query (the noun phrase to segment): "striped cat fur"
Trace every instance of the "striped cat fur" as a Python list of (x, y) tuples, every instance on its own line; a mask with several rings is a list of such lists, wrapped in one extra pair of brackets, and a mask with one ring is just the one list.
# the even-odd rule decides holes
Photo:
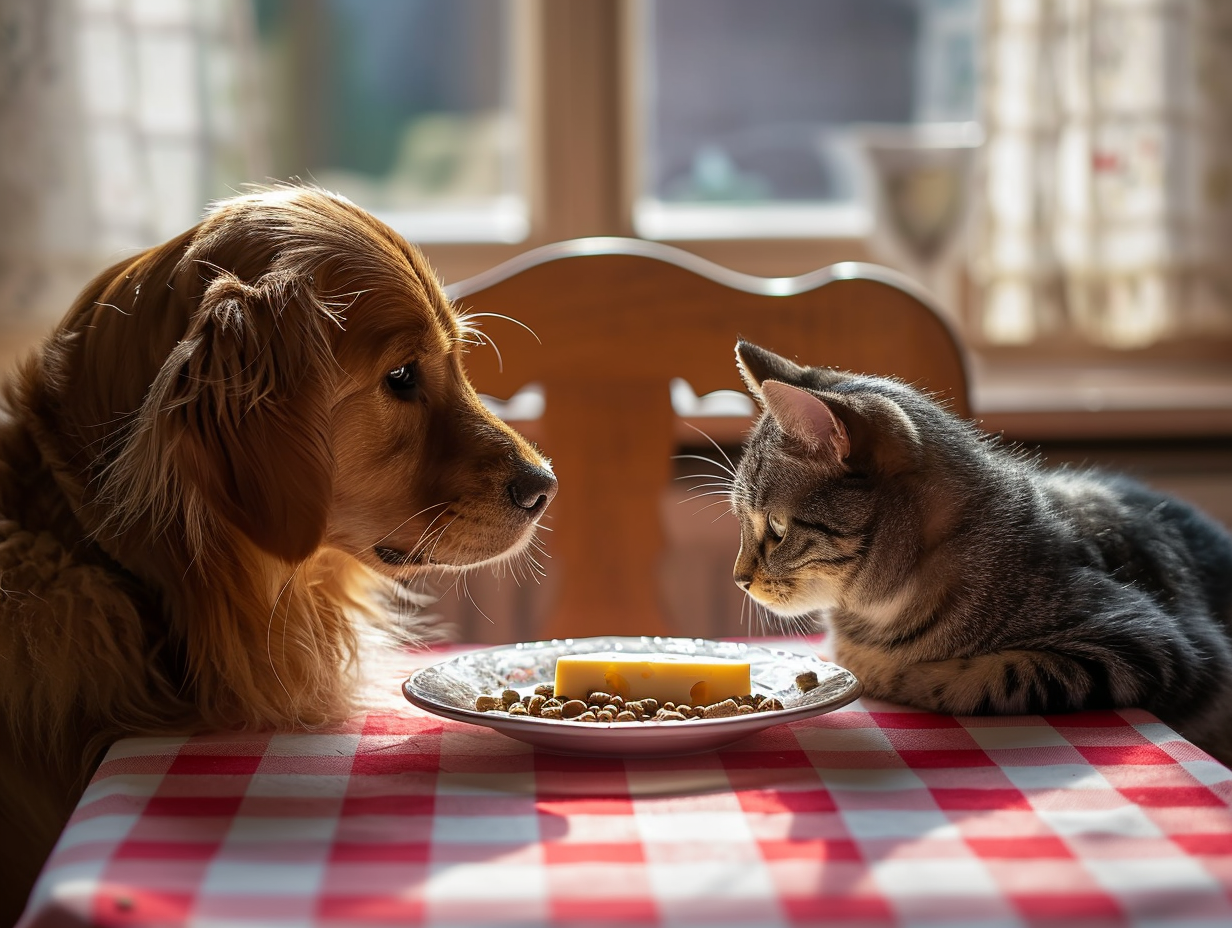
[(829, 628), (835, 659), (858, 676), (870, 696), (947, 714), (1057, 713), (1088, 708), (1144, 707), (1225, 764), (1232, 760), (1232, 535), (1197, 509), (1126, 477), (1090, 469), (1048, 468), (952, 414), (926, 394), (893, 379), (799, 365), (745, 341), (737, 345), (738, 369), (764, 411), (748, 438), (731, 486), (731, 502), (742, 531), (733, 579), (759, 604), (796, 625), (820, 616)]

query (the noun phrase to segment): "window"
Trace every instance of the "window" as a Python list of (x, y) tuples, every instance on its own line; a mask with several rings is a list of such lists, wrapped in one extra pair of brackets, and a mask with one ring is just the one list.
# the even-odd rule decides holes
[[(23, 140), (5, 154), (13, 227), (40, 231), (0, 246), (23, 259), (0, 263), (0, 295), (27, 318), (55, 316), (92, 272), (118, 252), (158, 242), (195, 222), (208, 202), (250, 183), (300, 178), (340, 190), (421, 245), (447, 282), (463, 279), (535, 246), (585, 235), (629, 235), (666, 240), (737, 271), (786, 277), (845, 260), (872, 260), (904, 270), (934, 292), (976, 349), (1000, 357), (1136, 357), (1153, 352), (1226, 361), (1232, 320), (1232, 112), (1226, 91), (1232, 51), (1232, 3), (1160, 0), (377, 0), (22, 0), (16, 6), (4, 136)], [(41, 55), (55, 67), (26, 67)]]
[(648, 238), (867, 237), (874, 229), (874, 184), (868, 176), (867, 147), (890, 127), (973, 122), (977, 115), (978, 4), (973, 0), (767, 0), (754, 4), (733, 0), (648, 0), (639, 5), (635, 42), (642, 49), (635, 79), (641, 180), (634, 208), (634, 229)]
[(262, 105), (271, 176), (278, 178), (300, 177), (339, 191), (368, 208), (412, 240), (520, 242), (527, 237), (529, 221), (524, 168), (524, 138), (516, 109), (521, 74), (512, 3), (486, 0), (254, 0), (264, 87)]

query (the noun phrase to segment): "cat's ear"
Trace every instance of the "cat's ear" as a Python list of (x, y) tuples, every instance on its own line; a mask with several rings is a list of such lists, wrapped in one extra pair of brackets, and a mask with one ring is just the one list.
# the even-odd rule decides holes
[(741, 339), (737, 341), (736, 350), (737, 368), (747, 388), (755, 397), (762, 398), (762, 383), (767, 380), (790, 382), (798, 382), (805, 373), (806, 369), (766, 349)]
[(785, 434), (799, 442), (811, 453), (821, 453), (839, 463), (845, 460), (851, 452), (850, 438), (846, 427), (825, 402), (808, 391), (777, 380), (764, 380), (760, 385), (762, 398), (767, 412), (773, 417)]

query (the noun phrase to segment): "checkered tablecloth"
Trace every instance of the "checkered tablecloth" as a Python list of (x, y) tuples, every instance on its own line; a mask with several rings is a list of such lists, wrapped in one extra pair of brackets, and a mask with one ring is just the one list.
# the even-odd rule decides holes
[[(1141, 711), (1090, 712), (1067, 716), (955, 719), (864, 701), (820, 717), (772, 728), (719, 751), (684, 757), (626, 760), (555, 756), (486, 729), (443, 719), (394, 703), (327, 734), (125, 740), (110, 750), (42, 874), (23, 926), (390, 925), (473, 926), (546, 925), (799, 926), (1232, 925), (1232, 773)], [(419, 665), (445, 656), (438, 652), (416, 656)]]

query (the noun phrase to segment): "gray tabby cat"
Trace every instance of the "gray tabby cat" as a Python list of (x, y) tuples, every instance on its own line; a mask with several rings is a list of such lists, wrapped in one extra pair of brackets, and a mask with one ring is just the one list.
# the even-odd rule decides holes
[(736, 347), (740, 373), (764, 410), (746, 444), (732, 485), (731, 501), (741, 526), (741, 544), (733, 579), (756, 600), (778, 615), (800, 618), (825, 609), (836, 661), (854, 672), (873, 697), (949, 714), (1032, 713), (1133, 706), (1147, 709), (1226, 764), (1232, 757), (1232, 535), (1190, 506), (1123, 477), (1088, 470), (1048, 469), (1007, 448), (900, 381), (804, 366), (742, 341)]

